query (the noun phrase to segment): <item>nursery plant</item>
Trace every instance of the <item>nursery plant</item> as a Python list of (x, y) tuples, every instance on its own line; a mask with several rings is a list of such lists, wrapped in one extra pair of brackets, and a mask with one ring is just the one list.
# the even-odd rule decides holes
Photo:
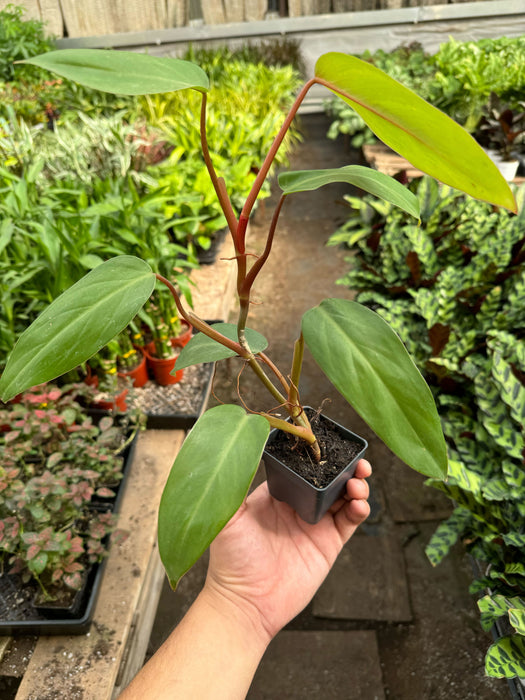
[(448, 447), (449, 479), (428, 481), (454, 501), (453, 515), (439, 525), (426, 550), (432, 564), (437, 566), (459, 539), (475, 561), (472, 592), (483, 597), (478, 601), (483, 629), (489, 630), (496, 622), (499, 634), (486, 654), (486, 673), (498, 677), (523, 677), (525, 673), (525, 632), (522, 621), (525, 602), (525, 570), (523, 559), (525, 520), (525, 473), (523, 469), (525, 438), (525, 230), (525, 187), (517, 189), (518, 216), (466, 197), (425, 177), (410, 183), (421, 203), (421, 224), (417, 227), (405, 213), (369, 197), (347, 199), (353, 210), (348, 220), (332, 238), (332, 243), (348, 245), (352, 249), (351, 268), (341, 283), (357, 292), (357, 300), (373, 309), (393, 325), (432, 386)]
[[(25, 393), (20, 401), (0, 408), (0, 570), (2, 574), (18, 574), (24, 584), (33, 581), (47, 600), (65, 596), (81, 587), (84, 574), (92, 564), (101, 560), (107, 551), (107, 535), (114, 530), (115, 518), (108, 510), (121, 480), (124, 461), (122, 451), (137, 429), (128, 416), (119, 424), (110, 416), (104, 416), (97, 425), (87, 414), (84, 403), (92, 390), (83, 383), (60, 386), (46, 385)], [(90, 506), (94, 497), (106, 504), (100, 511)]]
[[(318, 58), (314, 77), (304, 83), (260, 167), (251, 190), (239, 213), (233, 209), (224, 180), (216, 173), (206, 140), (207, 76), (198, 66), (182, 60), (119, 52), (88, 50), (64, 50), (33, 58), (30, 62), (94, 88), (119, 93), (152, 93), (186, 89), (198, 91), (201, 102), (200, 131), (202, 154), (232, 237), (237, 269), (238, 323), (210, 325), (184, 306), (175, 287), (145, 262), (132, 256), (117, 256), (98, 266), (51, 304), (23, 334), (10, 355), (0, 382), (0, 394), (5, 402), (32, 385), (65, 373), (102, 348), (129, 323), (150, 296), (158, 280), (172, 291), (180, 315), (200, 331), (181, 352), (175, 369), (238, 355), (257, 376), (269, 393), (268, 409), (257, 413), (236, 405), (220, 405), (205, 412), (189, 434), (173, 466), (159, 508), (159, 548), (172, 586), (193, 564), (242, 503), (257, 468), (271, 428), (281, 430), (304, 447), (320, 472), (324, 467), (324, 445), (320, 444), (304, 409), (299, 392), (302, 356), (306, 345), (324, 373), (385, 443), (410, 467), (438, 479), (447, 474), (447, 454), (437, 412), (431, 392), (398, 337), (378, 315), (357, 303), (331, 298), (305, 313), (287, 370), (279, 370), (265, 352), (268, 340), (248, 327), (252, 287), (269, 256), (282, 207), (289, 196), (335, 182), (348, 182), (399, 206), (418, 219), (417, 199), (400, 183), (380, 173), (355, 165), (339, 169), (280, 173), (278, 182), (282, 192), (271, 222), (264, 250), (258, 254), (248, 249), (247, 232), (250, 215), (280, 147), (307, 92), (315, 84), (323, 85), (349, 103), (359, 113), (380, 139), (434, 177), (477, 198), (515, 211), (514, 196), (490, 159), (460, 126), (376, 68), (351, 56), (331, 52)], [(285, 410), (288, 421), (275, 414)]]

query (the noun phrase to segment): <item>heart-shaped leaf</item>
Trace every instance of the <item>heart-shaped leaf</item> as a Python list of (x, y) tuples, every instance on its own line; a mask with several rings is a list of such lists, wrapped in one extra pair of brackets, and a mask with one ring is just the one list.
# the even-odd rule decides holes
[[(235, 352), (209, 337), (203, 333), (197, 333), (181, 351), (176, 361), (175, 370), (179, 370), (189, 366), (206, 362), (213, 362), (236, 356)], [(256, 354), (265, 350), (268, 344), (265, 338), (259, 333), (251, 329), (245, 329), (245, 333), (246, 339), (253, 353)], [(237, 328), (236, 324), (220, 323), (217, 323), (210, 326), (231, 340), (238, 341)]]
[(404, 157), (417, 168), (441, 181), (474, 197), (506, 208), (516, 213), (516, 204), (511, 189), (495, 165), (473, 138), (466, 131), (450, 118), (389, 76), (371, 64), (352, 56), (341, 53), (332, 52), (323, 55), (318, 59), (314, 73), (330, 89), (335, 92), (361, 116), (370, 128), (382, 141)]
[(333, 384), (391, 450), (416, 471), (435, 478), (444, 478), (447, 472), (447, 454), (439, 418), (430, 389), (416, 367), (398, 336), (379, 315), (358, 303), (339, 299), (329, 299), (305, 313), (302, 320), (302, 329), (305, 340), (315, 360)]
[(153, 94), (192, 88), (202, 91), (208, 91), (209, 83), (207, 76), (199, 66), (190, 62), (174, 58), (153, 56), (135, 52), (93, 49), (65, 49), (46, 53), (20, 61), (38, 66), (93, 89), (115, 94), (134, 95)]
[(159, 552), (171, 584), (174, 589), (178, 581), (198, 559), (220, 531), (242, 504), (259, 463), (270, 429), (269, 423), (262, 416), (247, 414), (241, 407), (232, 405), (220, 405), (205, 412), (196, 423), (187, 437), (174, 463), (160, 502), (158, 529)]
[(73, 369), (96, 353), (118, 334), (130, 322), (152, 293), (155, 285), (155, 275), (147, 263), (133, 256), (118, 256), (96, 267), (56, 299), (22, 334), (10, 355), (5, 369), (0, 380), (0, 396), (4, 402), (30, 387), (53, 379)]
[(405, 186), (390, 176), (367, 167), (356, 165), (351, 165), (335, 169), (326, 169), (303, 171), (284, 172), (279, 174), (278, 183), (285, 194), (315, 190), (325, 185), (337, 182), (346, 182), (387, 201), (399, 207), (419, 220), (419, 202), (416, 196)]

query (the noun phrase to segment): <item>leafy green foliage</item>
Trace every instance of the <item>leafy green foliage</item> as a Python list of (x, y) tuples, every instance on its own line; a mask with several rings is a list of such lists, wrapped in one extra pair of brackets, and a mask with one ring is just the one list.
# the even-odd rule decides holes
[(293, 172), (281, 173), (278, 178), (279, 185), (285, 194), (290, 194), (296, 192), (311, 191), (328, 184), (336, 182), (346, 182), (397, 206), (403, 210), (417, 218), (419, 217), (419, 204), (417, 198), (406, 188), (394, 179), (377, 171), (361, 166), (353, 165), (335, 169)]
[(70, 80), (78, 82), (92, 89), (123, 95), (138, 95), (160, 93), (191, 88), (201, 91), (207, 91), (209, 84), (207, 76), (198, 66), (187, 61), (164, 57), (156, 57), (134, 52), (120, 51), (103, 52), (92, 49), (65, 49), (58, 51), (53, 51), (25, 59), (26, 63), (44, 68)]
[[(269, 432), (269, 423), (261, 416), (247, 414), (240, 406), (222, 405), (206, 411), (190, 432), (176, 458), (162, 496), (159, 512), (159, 551), (171, 584), (175, 588), (179, 579), (195, 562), (240, 506), (245, 497), (259, 463)], [(239, 449), (239, 440), (242, 434), (242, 449)]]
[(2, 48), (0, 52), (0, 81), (9, 81), (22, 76), (41, 76), (42, 72), (25, 68), (14, 63), (51, 50), (53, 46), (53, 40), (45, 37), (43, 23), (35, 19), (24, 19), (25, 8), (11, 4), (0, 11), (0, 44)]
[[(316, 77), (328, 82), (344, 101), (351, 105), (378, 137), (387, 145), (407, 159), (416, 167), (439, 180), (476, 198), (515, 210), (515, 203), (509, 188), (495, 165), (486, 155), (482, 149), (458, 124), (414, 93), (371, 65), (351, 56), (332, 52), (318, 58), (315, 70)], [(462, 158), (458, 161), (457, 152), (462, 152)]]
[[(303, 316), (302, 330), (306, 343), (319, 366), (338, 390), (391, 450), (416, 471), (439, 479), (447, 474), (446, 451), (438, 415), (429, 389), (398, 337), (380, 317), (362, 305), (347, 300), (327, 299)], [(379, 399), (384, 410), (377, 412), (376, 406)]]
[[(513, 38), (503, 37), (482, 39), (477, 41), (459, 42), (451, 38), (442, 44), (435, 54), (429, 56), (418, 43), (400, 47), (390, 52), (378, 50), (372, 54), (366, 52), (360, 56), (409, 88), (454, 119), (473, 134), (494, 93), (512, 109), (518, 108), (525, 84), (525, 42), (522, 36)], [(354, 147), (358, 148), (375, 140), (372, 133), (356, 112), (338, 100), (332, 99), (326, 105), (327, 112), (333, 119), (328, 134), (330, 138), (336, 138), (339, 133), (348, 134)]]
[(35, 579), (48, 597), (52, 597), (59, 586), (80, 589), (84, 568), (106, 556), (108, 544), (107, 536), (114, 530), (115, 519), (111, 512), (101, 513), (89, 509), (89, 504), (94, 496), (104, 499), (115, 497), (114, 488), (122, 478), (123, 458), (119, 452), (127, 442), (128, 417), (118, 425), (110, 416), (102, 419), (98, 425), (93, 424), (81, 404), (93, 392), (85, 385), (65, 385), (59, 388), (49, 385), (22, 396), (21, 401), (0, 409), (0, 546), (0, 561), (5, 572), (19, 574), (25, 580)]
[[(357, 300), (371, 306), (394, 326), (428, 380), (435, 396), (449, 452), (449, 477), (446, 482), (435, 480), (429, 482), (455, 500), (456, 508), (452, 516), (437, 529), (426, 551), (432, 563), (437, 565), (457, 539), (463, 541), (470, 553), (488, 567), (489, 574), (473, 583), (473, 590), (492, 590), (483, 610), (483, 624), (495, 618), (487, 617), (490, 605), (497, 609), (502, 599), (525, 600), (525, 571), (521, 555), (525, 541), (525, 473), (523, 469), (525, 438), (524, 402), (525, 392), (525, 310), (523, 299), (525, 266), (524, 189), (517, 190), (518, 217), (466, 199), (457, 192), (424, 178), (411, 185), (420, 200), (422, 226), (418, 231), (406, 214), (366, 197), (363, 201), (348, 198), (353, 213), (331, 242), (353, 246), (352, 268), (342, 282), (358, 292)], [(523, 642), (519, 614), (514, 615), (516, 634), (492, 647), (487, 657), (487, 672), (502, 677), (521, 672)]]
[[(181, 351), (176, 362), (176, 369), (181, 369), (196, 364), (207, 362), (212, 362), (236, 356), (235, 352), (224, 346), (219, 344), (204, 334), (200, 333), (195, 335)], [(251, 329), (245, 329), (246, 340), (253, 354), (257, 354), (264, 351), (268, 344), (266, 339), (259, 333)], [(217, 323), (210, 326), (215, 330), (219, 332), (231, 340), (237, 342), (238, 338), (236, 324)]]
[[(118, 256), (96, 267), (49, 305), (38, 318), (20, 337), (8, 360), (6, 367), (0, 379), (0, 395), (4, 401), (35, 385), (52, 380), (66, 373), (91, 357), (127, 326), (152, 293), (155, 283), (155, 276), (147, 263), (131, 256)], [(67, 353), (56, 353), (57, 345), (67, 349)]]

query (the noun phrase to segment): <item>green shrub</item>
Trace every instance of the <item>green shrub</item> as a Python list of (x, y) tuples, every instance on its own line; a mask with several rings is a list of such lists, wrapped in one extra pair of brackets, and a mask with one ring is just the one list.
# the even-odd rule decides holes
[[(427, 54), (418, 43), (400, 47), (391, 52), (377, 51), (373, 53), (365, 52), (361, 57), (380, 68), (450, 116), (473, 133), (489, 103), (491, 94), (495, 93), (503, 103), (514, 109), (518, 108), (525, 89), (525, 36), (511, 38), (490, 38), (468, 42), (458, 42), (451, 38), (441, 45), (436, 55)], [(326, 105), (327, 112), (333, 119), (328, 135), (335, 139), (339, 133), (349, 134), (354, 148), (369, 143), (375, 138), (361, 120), (349, 106), (332, 99)]]
[(433, 103), (472, 132), (476, 129), (484, 108), (488, 103), (492, 92), (514, 109), (523, 97), (525, 86), (525, 36), (512, 38), (502, 37), (494, 39), (490, 38), (467, 42), (459, 42), (452, 39), (441, 45), (439, 50), (432, 60), (436, 70), (433, 80)]
[(523, 467), (525, 436), (525, 187), (516, 193), (521, 214), (514, 216), (485, 204), (464, 198), (457, 192), (425, 178), (412, 184), (421, 201), (421, 226), (414, 225), (405, 214), (387, 204), (376, 203), (372, 198), (347, 198), (355, 213), (331, 239), (332, 244), (346, 244), (357, 252), (351, 259), (352, 268), (341, 282), (358, 292), (357, 300), (374, 308), (395, 328), (427, 378), (436, 397), (449, 452), (449, 480), (429, 482), (450, 496), (457, 505), (452, 516), (438, 528), (426, 551), (432, 563), (437, 565), (459, 538), (482, 568), (471, 591), (487, 593), (480, 603), (484, 626), (502, 616), (510, 622), (509, 634), (490, 648), (485, 662), (488, 675), (511, 677), (523, 674), (525, 667), (525, 567), (522, 554), (525, 543), (525, 472)]
[(52, 50), (54, 46), (53, 39), (44, 37), (44, 24), (36, 19), (23, 20), (25, 8), (11, 4), (0, 10), (0, 81), (11, 81), (15, 79), (39, 76), (44, 75), (43, 71), (29, 65), (16, 65), (15, 62)]

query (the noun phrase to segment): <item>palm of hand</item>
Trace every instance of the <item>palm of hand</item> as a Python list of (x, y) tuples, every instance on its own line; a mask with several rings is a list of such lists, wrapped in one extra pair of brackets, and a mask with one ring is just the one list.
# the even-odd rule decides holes
[[(329, 513), (315, 526), (303, 522), (288, 505), (276, 501), (269, 495), (267, 487), (264, 483), (253, 493), (212, 544), (208, 580), (211, 585), (217, 586), (242, 606), (254, 607), (271, 637), (305, 607), (326, 576), (345, 542), (368, 513), (368, 507), (356, 506), (354, 522), (347, 521), (343, 529), (335, 516)], [(355, 494), (353, 498), (368, 497), (366, 483), (360, 479), (353, 479), (353, 488), (364, 493)], [(346, 508), (353, 507), (347, 503)]]

